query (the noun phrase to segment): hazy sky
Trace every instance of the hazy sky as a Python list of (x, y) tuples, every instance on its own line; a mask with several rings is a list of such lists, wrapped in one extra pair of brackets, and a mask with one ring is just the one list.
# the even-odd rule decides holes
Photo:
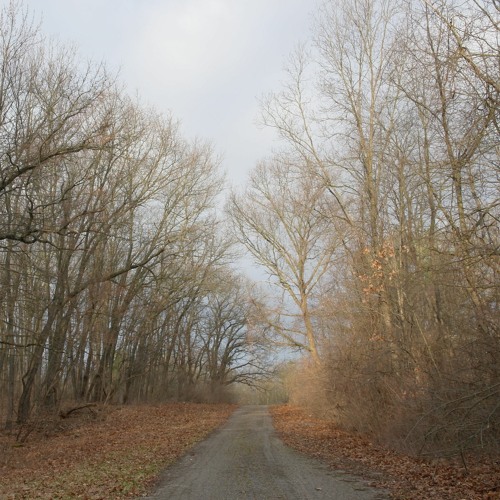
[(186, 136), (209, 139), (223, 156), (223, 167), (232, 183), (239, 184), (244, 182), (248, 170), (272, 149), (273, 132), (257, 125), (259, 114), (258, 98), (264, 93), (278, 88), (284, 76), (282, 70), (287, 57), (296, 45), (307, 38), (311, 21), (311, 13), (318, 0), (24, 0), (30, 10), (42, 18), (42, 29), (45, 34), (57, 37), (62, 43), (74, 43), (82, 57), (98, 62), (104, 61), (112, 71), (120, 70), (120, 79), (132, 94), (137, 92), (144, 103), (152, 105), (159, 111), (171, 110), (174, 116), (182, 121), (182, 130)]

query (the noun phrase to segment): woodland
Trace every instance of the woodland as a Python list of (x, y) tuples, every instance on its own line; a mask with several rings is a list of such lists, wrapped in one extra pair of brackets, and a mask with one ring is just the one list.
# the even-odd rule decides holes
[[(322, 413), (341, 427), (421, 456), (452, 456), (471, 451), (498, 453), (500, 434), (500, 161), (500, 3), (496, 0), (406, 0), (327, 0), (317, 10), (309, 41), (289, 56), (282, 88), (261, 97), (262, 122), (276, 131), (277, 148), (251, 171), (247, 184), (223, 199), (225, 182), (212, 144), (184, 138), (175, 117), (161, 115), (128, 96), (104, 66), (82, 62), (74, 51), (49, 42), (23, 6), (15, 1), (0, 10), (0, 426), (8, 430), (33, 421), (40, 415), (93, 403), (228, 402), (245, 384), (271, 400), (285, 399)], [(268, 277), (268, 285), (252, 281), (238, 265), (243, 250)]]

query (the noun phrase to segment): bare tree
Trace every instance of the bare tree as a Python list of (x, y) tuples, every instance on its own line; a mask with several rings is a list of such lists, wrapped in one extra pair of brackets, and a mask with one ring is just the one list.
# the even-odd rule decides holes
[[(411, 429), (416, 443), (423, 435), (428, 449), (453, 442), (457, 448), (476, 441), (478, 435), (486, 436), (491, 418), (497, 418), (498, 372), (498, 241), (498, 6), (497, 2), (407, 2), (400, 5), (386, 1), (348, 0), (340, 2), (326, 1), (319, 10), (309, 49), (293, 55), (284, 87), (264, 101), (264, 122), (277, 130), (284, 149), (305, 178), (314, 177), (331, 196), (325, 233), (341, 245), (325, 276), (334, 277), (329, 283), (332, 294), (324, 293), (316, 311), (318, 331), (327, 332), (328, 353), (323, 367), (328, 379), (322, 397), (330, 397), (341, 421), (373, 432), (388, 433), (387, 408), (399, 411), (398, 432)], [(248, 194), (244, 200), (258, 215), (263, 202)], [(240, 213), (249, 214), (248, 228), (257, 219), (246, 203)]]
[[(0, 208), (2, 216), (0, 227), (0, 240), (12, 240), (30, 243), (60, 229), (45, 220), (44, 214), (53, 204), (63, 200), (74, 185), (66, 183), (63, 190), (53, 193), (56, 199), (40, 199), (38, 193), (43, 184), (45, 174), (57, 163), (68, 161), (83, 151), (102, 148), (108, 140), (109, 111), (106, 107), (105, 95), (111, 91), (113, 84), (103, 68), (89, 66), (82, 71), (74, 55), (69, 51), (52, 47), (44, 42), (37, 28), (19, 3), (12, 2), (0, 12), (1, 37), (0, 44), (2, 63), (0, 70), (0, 121), (2, 132), (0, 139)], [(81, 183), (85, 178), (85, 172), (81, 172), (81, 177), (73, 180)], [(7, 199), (15, 199), (16, 203), (9, 203)]]
[[(223, 181), (217, 172), (218, 163), (209, 145), (184, 141), (174, 120), (142, 109), (113, 87), (103, 68), (83, 68), (69, 51), (49, 47), (29, 21), (29, 17), (14, 4), (2, 10), (1, 53), (0, 211), (2, 215), (0, 226), (0, 277), (2, 284), (0, 338), (0, 376), (7, 385), (7, 421), (12, 421), (17, 408), (17, 421), (24, 424), (39, 405), (56, 408), (65, 397), (108, 401), (126, 393), (130, 373), (137, 374), (136, 353), (153, 359), (162, 340), (176, 351), (179, 336), (188, 335), (181, 320), (177, 337), (157, 333), (169, 323), (175, 304), (196, 301), (212, 268), (223, 264), (227, 245), (214, 229), (217, 223), (211, 211)], [(166, 290), (150, 309), (153, 317), (143, 317), (156, 285)], [(164, 374), (151, 370), (153, 385)]]
[[(313, 177), (303, 173), (284, 157), (277, 157), (271, 161), (261, 164), (252, 174), (249, 186), (244, 194), (231, 196), (228, 209), (238, 233), (238, 238), (270, 276), (273, 282), (284, 294), (283, 308), (276, 312), (267, 311), (268, 324), (277, 335), (289, 345), (308, 350), (315, 361), (320, 362), (314, 324), (314, 305), (317, 298), (316, 293), (332, 262), (336, 247), (328, 232), (329, 220), (326, 212), (330, 210), (326, 198), (326, 190), (324, 184)], [(291, 307), (286, 307), (287, 301)]]
[(205, 371), (213, 393), (231, 384), (238, 383), (250, 385), (257, 385), (269, 375), (269, 369), (266, 365), (266, 347), (264, 339), (259, 332), (254, 329), (251, 321), (253, 305), (249, 291), (249, 286), (243, 278), (227, 272), (222, 272), (214, 284), (213, 288), (207, 297), (205, 308), (206, 313), (202, 326), (204, 331), (203, 338), (206, 361)]

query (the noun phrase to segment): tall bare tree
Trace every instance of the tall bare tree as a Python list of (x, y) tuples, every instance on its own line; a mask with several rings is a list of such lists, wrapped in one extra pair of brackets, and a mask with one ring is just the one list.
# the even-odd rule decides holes
[[(294, 160), (304, 176), (317, 178), (328, 192), (333, 207), (325, 231), (341, 242), (342, 250), (326, 274), (336, 278), (330, 283), (335, 295), (323, 294), (319, 310), (320, 328), (329, 333), (330, 348), (324, 368), (329, 375), (326, 394), (331, 397), (341, 419), (374, 432), (387, 432), (387, 408), (398, 408), (401, 429), (409, 429), (418, 421), (411, 436), (425, 436), (428, 448), (452, 441), (459, 447), (486, 433), (490, 419), (499, 415), (494, 399), (498, 394), (498, 326), (498, 145), (498, 4), (473, 1), (411, 2), (397, 4), (385, 1), (347, 0), (340, 2), (325, 1), (319, 9), (310, 47), (293, 56), (283, 89), (264, 100), (264, 121), (278, 131), (284, 149)], [(447, 423), (433, 426), (432, 419)], [(262, 201), (251, 201), (259, 208)]]
[(275, 311), (267, 310), (267, 318), (271, 329), (287, 344), (307, 350), (317, 363), (320, 358), (314, 324), (314, 310), (319, 286), (330, 268), (336, 248), (334, 238), (330, 237), (328, 212), (330, 208), (327, 202), (325, 185), (315, 177), (305, 174), (285, 157), (278, 157), (257, 167), (252, 174), (247, 191), (239, 196), (232, 194), (228, 208), (240, 241), (272, 278), (272, 282), (284, 294), (282, 307)]

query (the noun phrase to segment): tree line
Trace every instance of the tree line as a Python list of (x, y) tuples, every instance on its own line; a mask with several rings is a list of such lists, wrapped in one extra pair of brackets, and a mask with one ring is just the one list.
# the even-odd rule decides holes
[(448, 453), (474, 447), (498, 447), (500, 415), (499, 257), (500, 253), (499, 131), (500, 67), (499, 32), (500, 3), (477, 0), (455, 0), (393, 2), (388, 0), (325, 1), (317, 13), (310, 41), (290, 55), (284, 87), (262, 98), (263, 123), (275, 129), (281, 141), (275, 153), (256, 167), (244, 192), (234, 192), (227, 206), (240, 240), (267, 271), (278, 293), (260, 310), (269, 335), (287, 346), (310, 353), (310, 362), (291, 391), (296, 401), (322, 408), (344, 426), (366, 432), (414, 451)]
[(217, 400), (227, 385), (237, 381), (249, 382), (263, 370), (261, 348), (257, 341), (250, 342), (248, 283), (232, 269), (233, 243), (215, 214), (216, 201), (223, 184), (218, 160), (209, 144), (184, 139), (175, 120), (147, 109), (127, 96), (104, 67), (83, 63), (72, 51), (46, 41), (29, 13), (16, 1), (0, 11), (0, 411), (4, 425), (24, 423), (41, 411), (58, 409), (63, 402), (161, 401), (171, 398)]
[[(306, 354), (295, 367), (289, 389), (291, 400), (323, 409), (342, 425), (421, 453), (456, 453), (472, 447), (498, 446), (500, 414), (499, 255), (500, 251), (499, 134), (500, 65), (498, 1), (326, 0), (317, 11), (310, 41), (290, 55), (283, 88), (262, 97), (262, 122), (276, 131), (279, 141), (275, 151), (256, 166), (243, 190), (230, 194), (223, 217), (216, 209), (223, 182), (211, 145), (183, 138), (174, 119), (144, 108), (125, 94), (103, 66), (85, 65), (69, 50), (46, 43), (27, 13), (14, 4), (2, 10), (0, 25), (0, 317), (0, 409), (6, 426), (27, 421), (41, 409), (58, 409), (63, 401), (159, 401), (169, 399), (217, 399), (231, 382), (252, 383), (269, 372), (264, 361), (271, 345)], [(235, 237), (269, 275), (271, 288), (261, 290), (234, 270)]]

